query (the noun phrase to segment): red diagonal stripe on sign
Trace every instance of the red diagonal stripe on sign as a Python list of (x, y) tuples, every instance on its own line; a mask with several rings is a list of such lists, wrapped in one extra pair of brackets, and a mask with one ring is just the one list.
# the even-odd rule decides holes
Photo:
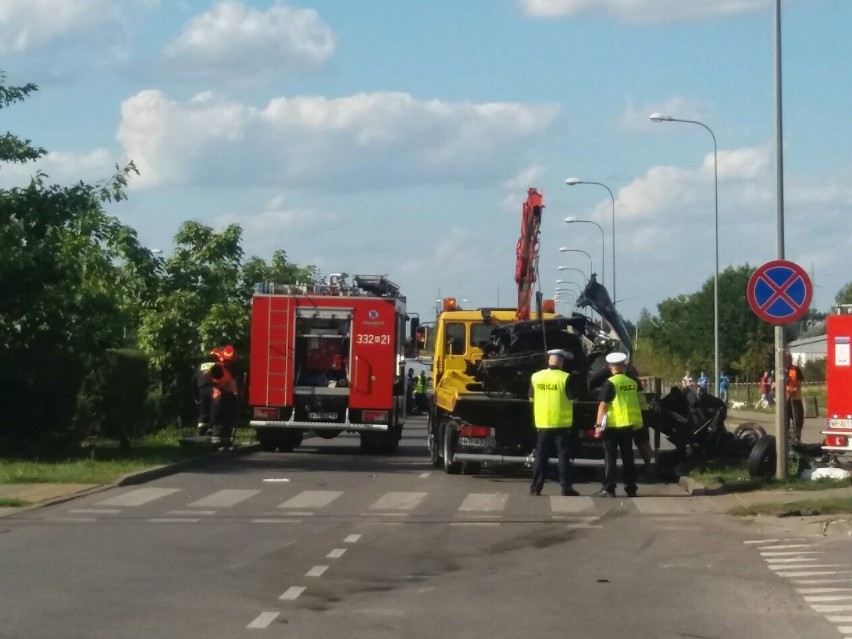
[(760, 278), (775, 292), (769, 296), (766, 302), (760, 306), (761, 310), (765, 310), (775, 301), (780, 298), (790, 305), (793, 310), (798, 310), (801, 306), (786, 293), (786, 289), (795, 279), (800, 277), (798, 273), (793, 272), (785, 282), (777, 287), (774, 282), (764, 274), (761, 274)]

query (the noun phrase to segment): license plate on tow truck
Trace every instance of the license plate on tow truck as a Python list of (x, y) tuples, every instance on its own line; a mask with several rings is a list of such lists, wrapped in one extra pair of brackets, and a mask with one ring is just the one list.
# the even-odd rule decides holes
[(494, 437), (459, 437), (458, 444), (462, 446), (490, 447), (494, 447), (496, 443)]

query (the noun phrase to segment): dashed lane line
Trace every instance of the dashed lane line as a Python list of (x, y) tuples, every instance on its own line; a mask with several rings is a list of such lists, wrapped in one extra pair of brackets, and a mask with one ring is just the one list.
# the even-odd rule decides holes
[(266, 629), (280, 614), (280, 612), (274, 611), (267, 611), (262, 613), (246, 626), (249, 629)]
[(281, 600), (294, 600), (298, 598), (307, 588), (303, 586), (291, 586), (278, 598)]
[(320, 577), (326, 572), (329, 567), (328, 565), (318, 565), (311, 568), (305, 575), (307, 577)]
[(326, 558), (336, 559), (342, 557), (346, 553), (346, 549), (340, 548), (335, 548), (326, 555)]
[(350, 534), (344, 539), (344, 543), (355, 543), (361, 539), (362, 535), (358, 534)]

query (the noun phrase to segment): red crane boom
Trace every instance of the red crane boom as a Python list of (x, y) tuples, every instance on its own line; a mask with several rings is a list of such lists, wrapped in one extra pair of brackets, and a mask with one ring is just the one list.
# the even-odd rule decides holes
[(530, 319), (532, 294), (537, 272), (539, 256), (541, 215), (544, 207), (542, 194), (535, 188), (529, 188), (527, 200), (523, 203), (521, 226), (521, 234), (517, 244), (516, 253), (517, 258), (515, 279), (518, 290), (518, 297), (516, 315), (516, 322)]

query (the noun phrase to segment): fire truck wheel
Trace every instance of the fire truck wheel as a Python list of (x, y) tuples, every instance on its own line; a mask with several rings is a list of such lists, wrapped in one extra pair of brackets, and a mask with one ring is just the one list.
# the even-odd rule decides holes
[(776, 467), (776, 437), (768, 435), (761, 438), (757, 441), (752, 449), (748, 459), (748, 469), (750, 477), (767, 479), (774, 475)]
[(444, 428), (443, 439), (443, 464), (445, 473), (450, 474), (459, 474), (461, 470), (461, 463), (453, 461), (456, 449), (457, 441), (457, 432), (450, 424), (446, 424)]
[(277, 444), (274, 440), (263, 438), (259, 440), (259, 446), (262, 451), (267, 452), (275, 452), (277, 449)]
[(478, 475), (481, 470), (481, 463), (477, 462), (464, 462), (462, 466), (462, 474), (467, 475)]
[(291, 452), (302, 443), (303, 436), (301, 431), (294, 432), (288, 432), (280, 436), (277, 442), (278, 448), (280, 452)]

